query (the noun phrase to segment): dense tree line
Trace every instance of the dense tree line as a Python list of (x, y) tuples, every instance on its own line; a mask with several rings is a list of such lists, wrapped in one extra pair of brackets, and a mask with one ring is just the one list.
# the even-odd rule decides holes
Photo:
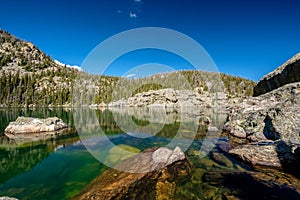
[(122, 98), (126, 98), (125, 99), (138, 93), (145, 92), (151, 90), (156, 90), (164, 88), (171, 88), (179, 90), (187, 89), (196, 91), (200, 93), (207, 92), (211, 93), (218, 92), (223, 92), (227, 93), (231, 97), (241, 97), (252, 96), (253, 92), (253, 87), (255, 86), (255, 82), (244, 78), (239, 77), (235, 77), (230, 75), (192, 70), (188, 70), (186, 71), (179, 71), (170, 73), (158, 74), (151, 76), (143, 78), (135, 79), (120, 79), (120, 81), (114, 84), (115, 88), (107, 90), (109, 91), (105, 96), (110, 96), (112, 91), (113, 100), (117, 100)]
[[(86, 79), (90, 81), (86, 83), (89, 87), (92, 85), (92, 90), (88, 91), (82, 88), (76, 88), (79, 93), (85, 94), (88, 104), (94, 104), (107, 103), (113, 100), (117, 100), (121, 98), (127, 98), (138, 93), (165, 88), (184, 89), (190, 89), (203, 88), (199, 91), (212, 92), (210, 83), (214, 77), (218, 79), (214, 82), (222, 81), (222, 85), (218, 85), (219, 92), (223, 91), (232, 97), (237, 96), (251, 96), (253, 93), (254, 82), (243, 78), (222, 74), (219, 75), (206, 72), (194, 71), (182, 71), (161, 75), (154, 75), (149, 77), (137, 79), (128, 79), (109, 76), (95, 76), (87, 75)], [(22, 75), (18, 72), (14, 73), (2, 71), (0, 75), (0, 84), (1, 88), (0, 99), (0, 105), (17, 106), (28, 106), (32, 104), (42, 106), (71, 104), (73, 95), (73, 85), (79, 72), (65, 67), (62, 67), (55, 70), (41, 70), (38, 72), (26, 73)]]
[[(0, 84), (1, 88), (0, 97), (0, 104), (8, 106), (30, 106), (31, 104), (43, 106), (44, 105), (57, 105), (70, 104), (72, 101), (72, 83), (76, 75), (76, 71), (63, 68), (56, 70), (48, 70), (42, 71), (38, 73), (26, 73), (21, 75), (19, 71), (16, 73), (2, 71), (0, 77)], [(57, 79), (56, 81), (53, 79)], [(69, 79), (69, 83), (67, 82)]]

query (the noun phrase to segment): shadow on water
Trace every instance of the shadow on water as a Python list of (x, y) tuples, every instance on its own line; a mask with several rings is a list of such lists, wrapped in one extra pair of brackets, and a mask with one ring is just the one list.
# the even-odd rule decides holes
[[(281, 163), (281, 164), (283, 171), (291, 174), (295, 176), (299, 179), (300, 179), (300, 169), (299, 171), (300, 163), (300, 147), (298, 147), (293, 150), (293, 149), (292, 145), (288, 145), (286, 142), (282, 141), (277, 141), (273, 144), (275, 144), (276, 150), (277, 155)], [(267, 139), (275, 141), (280, 139), (280, 134), (278, 133), (274, 127), (272, 119), (269, 115), (267, 115), (264, 121), (265, 122), (265, 126), (263, 132), (264, 135)]]
[(242, 173), (233, 173), (224, 175), (224, 183), (223, 181), (224, 186), (229, 188), (232, 190), (236, 191), (235, 197), (236, 196), (242, 199), (279, 199), (290, 199), (288, 200), (296, 199), (300, 199), (300, 194), (293, 188), (287, 185), (279, 185), (270, 181), (266, 181), (260, 180), (248, 173), (240, 172)]

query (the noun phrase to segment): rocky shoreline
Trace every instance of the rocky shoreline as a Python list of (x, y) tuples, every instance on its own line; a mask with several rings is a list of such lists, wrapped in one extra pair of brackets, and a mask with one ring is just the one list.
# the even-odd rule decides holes
[[(241, 103), (234, 106), (229, 113), (227, 122), (224, 126), (224, 129), (231, 137), (244, 139), (244, 144), (238, 145), (229, 151), (229, 154), (251, 166), (261, 166), (277, 168), (299, 175), (298, 168), (300, 161), (300, 89), (300, 84), (299, 79), (300, 73), (293, 73), (300, 69), (299, 61), (300, 53), (292, 58), (273, 72), (263, 78), (257, 85), (255, 89), (257, 96), (248, 98)], [(269, 85), (265, 91), (261, 89), (262, 85)], [(287, 81), (282, 77), (296, 77)], [(276, 84), (273, 83), (276, 78)]]
[(156, 90), (150, 90), (146, 92), (139, 93), (127, 99), (122, 99), (117, 101), (113, 101), (106, 105), (109, 107), (147, 107), (151, 108), (152, 107), (173, 108), (179, 110), (186, 110), (190, 111), (191, 109), (195, 110), (195, 108), (200, 109), (216, 107), (217, 106), (228, 107), (228, 95), (223, 92), (219, 92), (212, 94), (208, 92), (204, 92), (200, 93), (195, 91), (187, 90), (176, 90), (169, 88), (164, 89)]

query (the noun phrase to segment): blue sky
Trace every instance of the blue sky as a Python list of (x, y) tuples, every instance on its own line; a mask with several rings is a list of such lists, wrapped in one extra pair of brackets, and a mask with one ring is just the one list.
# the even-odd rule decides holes
[[(80, 65), (91, 50), (102, 41), (117, 33), (130, 29), (149, 26), (169, 28), (183, 33), (194, 39), (203, 46), (215, 62), (220, 72), (241, 76), (257, 81), (264, 75), (277, 67), (299, 51), (300, 47), (300, 14), (299, 10), (300, 2), (295, 0), (275, 1), (263, 1), (253, 0), (249, 1), (235, 0), (146, 0), (88, 0), (84, 1), (74, 0), (45, 0), (41, 1), (37, 0), (1, 1), (0, 27), (18, 37), (34, 43), (53, 58), (65, 63), (73, 65)], [(176, 69), (186, 68), (186, 63), (165, 53), (147, 51), (151, 53), (138, 53), (134, 56), (123, 56), (123, 60), (116, 61), (114, 67), (105, 72), (112, 75), (122, 75), (133, 65), (152, 61), (176, 65)]]

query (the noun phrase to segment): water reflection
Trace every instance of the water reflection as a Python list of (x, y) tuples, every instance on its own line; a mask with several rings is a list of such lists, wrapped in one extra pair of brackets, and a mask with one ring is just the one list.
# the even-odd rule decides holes
[[(113, 146), (106, 146), (104, 151), (97, 151), (104, 156), (104, 161), (112, 165), (131, 155), (151, 147), (166, 146), (177, 136), (179, 142), (183, 143), (190, 139), (194, 139), (186, 153), (192, 165), (192, 173), (189, 180), (181, 183), (176, 188), (174, 199), (232, 199), (232, 195), (243, 198), (250, 194), (253, 190), (262, 187), (262, 183), (267, 186), (260, 192), (269, 191), (268, 195), (274, 191), (280, 194), (287, 185), (265, 184), (276, 179), (295, 186), (299, 185), (299, 181), (281, 172), (267, 174), (249, 171), (249, 168), (233, 160), (226, 152), (229, 148), (226, 138), (219, 139), (220, 132), (207, 132), (208, 126), (213, 126), (221, 130), (223, 123), (226, 119), (226, 114), (212, 109), (200, 110), (201, 115), (189, 114), (183, 114), (173, 110), (166, 110), (164, 114), (157, 110), (151, 110), (142, 108), (115, 109), (95, 110), (83, 109), (81, 115), (75, 116), (84, 126), (82, 130), (88, 130), (84, 136), (86, 144), (92, 146), (103, 144), (103, 140), (99, 136), (99, 126)], [(71, 199), (77, 194), (96, 177), (102, 173), (107, 168), (91, 156), (86, 150), (75, 133), (54, 139), (36, 142), (19, 144), (5, 137), (0, 137), (0, 196), (8, 195), (23, 199)], [(71, 124), (73, 123), (73, 111), (61, 109), (55, 110), (48, 109), (24, 110), (0, 110), (1, 128), (2, 133), (7, 124), (20, 115), (42, 117), (56, 116)], [(118, 119), (127, 126), (127, 121), (131, 120), (135, 125), (129, 124), (125, 131), (120, 128)], [(205, 157), (199, 158), (200, 148), (208, 153)], [(243, 182), (244, 178), (252, 184), (249, 190)], [(122, 149), (126, 152), (121, 155), (118, 149)], [(196, 125), (196, 130), (191, 130), (190, 126)], [(293, 192), (289, 188), (284, 191), (288, 193)], [(211, 152), (210, 150), (216, 142), (216, 146)], [(264, 194), (254, 194), (253, 198), (260, 195)], [(207, 124), (208, 117), (212, 123)], [(150, 130), (156, 128), (157, 133)], [(92, 116), (96, 119), (88, 120)]]
[(79, 139), (78, 135), (74, 132), (66, 136), (59, 137), (55, 140), (45, 140), (37, 142), (26, 143), (21, 145), (21, 146), (4, 136), (0, 136), (0, 163), (1, 161), (0, 170), (0, 184), (4, 183), (7, 180), (17, 175), (31, 170), (35, 166), (49, 156), (53, 152), (59, 148), (65, 147), (78, 141)]
[[(121, 144), (115, 141), (120, 141), (124, 142), (130, 142), (125, 144), (132, 144), (134, 148), (139, 148), (142, 146), (150, 147), (162, 145), (172, 149), (178, 146), (185, 152), (190, 146), (195, 139), (200, 140), (206, 136), (209, 121), (211, 126), (221, 127), (226, 118), (224, 113), (217, 112), (213, 109), (199, 110), (190, 114), (179, 112), (176, 110), (165, 109), (162, 107), (153, 107), (149, 108), (139, 107), (131, 107), (111, 108), (108, 110), (93, 110), (80, 107), (74, 109), (74, 124), (85, 146), (92, 155), (100, 161), (110, 167), (114, 166), (118, 163), (107, 163), (107, 153), (113, 148), (117, 149), (115, 151), (121, 155), (132, 156), (136, 155), (121, 148), (116, 148), (116, 146)], [(217, 140), (208, 139), (203, 145), (206, 155), (209, 151), (208, 148), (212, 149)], [(214, 132), (216, 139), (220, 135), (220, 131)], [(165, 140), (163, 144), (158, 142), (163, 139)], [(118, 170), (126, 171), (126, 169), (120, 169)], [(117, 137), (112, 137), (115, 133)], [(198, 108), (194, 107), (195, 111)]]

